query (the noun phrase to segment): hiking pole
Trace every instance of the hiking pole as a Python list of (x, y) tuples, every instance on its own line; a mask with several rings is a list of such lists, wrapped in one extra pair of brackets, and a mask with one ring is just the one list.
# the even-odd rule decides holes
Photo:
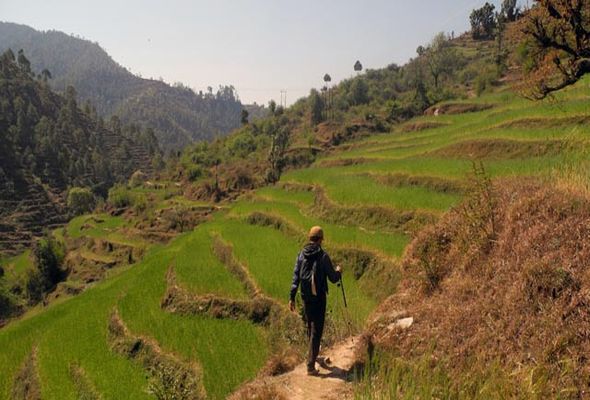
[(339, 286), (341, 287), (344, 303), (345, 308), (347, 308), (347, 304), (345, 292), (343, 282), (343, 277), (341, 274), (340, 280), (340, 284)]
[[(339, 285), (341, 287), (343, 298), (344, 303), (343, 316), (349, 332), (349, 336), (353, 337), (352, 336), (353, 331), (352, 327), (352, 324), (349, 312), (347, 305), (346, 297), (343, 282), (343, 277), (341, 274)], [(353, 341), (354, 343), (354, 338)]]

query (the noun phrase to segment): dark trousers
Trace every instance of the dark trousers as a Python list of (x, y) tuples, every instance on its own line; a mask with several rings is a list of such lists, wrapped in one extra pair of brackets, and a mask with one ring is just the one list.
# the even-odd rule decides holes
[(314, 301), (304, 301), (304, 312), (307, 329), (307, 334), (309, 342), (309, 348), (307, 362), (307, 367), (309, 371), (315, 368), (315, 364), (320, 348), (320, 344), (323, 333), (326, 308), (326, 297), (320, 298)]

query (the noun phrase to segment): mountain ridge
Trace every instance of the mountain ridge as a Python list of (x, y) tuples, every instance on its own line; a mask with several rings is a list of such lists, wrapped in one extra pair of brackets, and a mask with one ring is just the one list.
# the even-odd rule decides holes
[(22, 48), (34, 71), (50, 70), (52, 77), (49, 81), (52, 89), (65, 92), (69, 86), (75, 87), (81, 102), (89, 101), (103, 117), (118, 115), (124, 123), (131, 123), (154, 129), (161, 147), (166, 150), (178, 150), (194, 141), (208, 140), (227, 134), (240, 125), (242, 105), (233, 86), (220, 86), (216, 93), (212, 90), (197, 93), (185, 86), (168, 84), (162, 81), (143, 78), (135, 75), (114, 60), (98, 43), (54, 30), (38, 31), (28, 26), (7, 22), (0, 22), (0, 53), (10, 49), (16, 52)]

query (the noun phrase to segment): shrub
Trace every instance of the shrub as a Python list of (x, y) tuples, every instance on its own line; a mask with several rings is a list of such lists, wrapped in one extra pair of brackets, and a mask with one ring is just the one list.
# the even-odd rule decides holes
[(14, 295), (10, 292), (5, 283), (3, 279), (0, 278), (0, 320), (10, 317), (14, 313), (17, 308), (17, 304)]
[(574, 278), (570, 272), (560, 267), (542, 264), (533, 264), (525, 266), (524, 277), (523, 295), (530, 304), (539, 311), (543, 309), (543, 303), (557, 299), (563, 294), (568, 291), (575, 291), (579, 289), (579, 284)]
[(94, 209), (96, 202), (95, 198), (92, 192), (88, 188), (74, 187), (69, 190), (67, 198), (67, 206), (71, 211), (75, 215), (79, 215), (91, 212)]
[(431, 227), (421, 232), (421, 237), (414, 249), (415, 256), (424, 275), (424, 287), (427, 292), (432, 292), (438, 288), (440, 283), (449, 272), (449, 267), (443, 257), (449, 251), (451, 244), (451, 238), (448, 232)]
[(33, 305), (41, 301), (43, 298), (45, 284), (44, 283), (41, 275), (37, 269), (33, 267), (26, 270), (24, 276), (24, 284), (23, 284), (25, 296), (29, 303)]
[(33, 248), (34, 264), (39, 276), (31, 276), (31, 282), (35, 284), (40, 283), (42, 291), (46, 292), (52, 289), (57, 283), (63, 279), (63, 273), (61, 267), (65, 254), (65, 248), (51, 237), (47, 235), (46, 237), (37, 241)]
[(139, 170), (136, 170), (132, 175), (129, 180), (129, 185), (132, 187), (138, 187), (142, 185), (143, 185), (143, 183), (147, 181), (147, 177), (148, 178), (146, 174)]
[(132, 196), (132, 201), (133, 207), (136, 213), (140, 213), (144, 212), (147, 208), (148, 204), (148, 200), (144, 194), (137, 194), (134, 196)]
[(132, 197), (126, 186), (122, 185), (116, 185), (110, 189), (108, 195), (108, 203), (112, 206), (117, 208), (121, 208), (128, 207), (132, 204)]
[(197, 165), (195, 165), (190, 167), (187, 170), (187, 179), (192, 182), (193, 182), (205, 175), (204, 174), (204, 172), (203, 168)]

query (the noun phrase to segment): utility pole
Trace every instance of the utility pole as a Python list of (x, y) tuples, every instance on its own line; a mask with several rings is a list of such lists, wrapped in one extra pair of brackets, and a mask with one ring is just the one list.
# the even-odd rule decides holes
[(287, 91), (288, 90), (284, 89), (280, 91), (281, 97), (280, 104), (285, 110), (287, 107)]

